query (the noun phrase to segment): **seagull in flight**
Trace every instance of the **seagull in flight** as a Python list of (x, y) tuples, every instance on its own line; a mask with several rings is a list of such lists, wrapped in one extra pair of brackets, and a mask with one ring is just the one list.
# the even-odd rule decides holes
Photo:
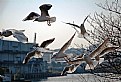
[(23, 42), (28, 42), (28, 39), (24, 34), (23, 32), (26, 30), (21, 30), (11, 29), (7, 29), (6, 31), (4, 28), (2, 32), (0, 32), (0, 36), (3, 37), (8, 37), (12, 35), (14, 35), (12, 36), (18, 40), (18, 41)]
[(61, 75), (64, 75), (66, 73), (72, 73), (79, 67), (82, 62), (83, 61), (79, 59), (75, 60), (71, 60), (67, 57), (64, 57), (64, 58), (67, 64), (68, 62), (69, 66), (65, 66), (62, 72), (61, 71)]
[(56, 17), (50, 17), (49, 12), (48, 14), (48, 10), (53, 6), (50, 4), (44, 4), (39, 7), (39, 8), (41, 12), (41, 15), (37, 14), (39, 13), (31, 12), (25, 19), (24, 17), (23, 21), (31, 20), (35, 20), (32, 22), (36, 21), (40, 22), (44, 22), (47, 21), (47, 25), (50, 26), (52, 25), (50, 24), (56, 21)]
[(52, 53), (54, 51), (47, 49), (49, 48), (46, 48), (48, 45), (52, 43), (55, 39), (56, 38), (53, 38), (48, 40), (41, 42), (43, 43), (39, 46), (35, 46), (34, 48), (35, 49), (27, 53), (26, 57), (24, 58), (23, 63), (24, 64), (28, 63), (30, 59), (31, 60), (34, 56), (34, 58), (42, 58), (43, 57), (43, 53), (47, 52), (50, 53), (48, 52)]
[(116, 46), (112, 47), (108, 47), (104, 49), (101, 53), (96, 56), (95, 57), (96, 61), (99, 61), (101, 59), (99, 58), (110, 52), (113, 52), (120, 49), (120, 47)]
[(96, 49), (89, 54), (87, 53), (83, 56), (85, 57), (83, 57), (87, 64), (86, 69), (89, 64), (90, 69), (94, 69), (94, 68), (98, 63), (98, 61), (93, 61), (93, 57), (94, 58), (99, 54), (106, 48), (108, 47), (107, 44), (109, 42), (109, 38), (106, 38)]
[[(105, 59), (100, 57), (104, 56), (106, 53), (112, 52), (116, 50), (120, 49), (120, 47), (107, 47), (106, 45), (108, 41), (108, 37), (107, 39), (105, 39), (103, 43), (90, 54), (82, 55), (80, 55), (77, 59), (73, 60), (68, 59), (68, 57), (64, 57), (65, 61), (70, 65), (65, 67), (64, 68), (61, 74), (61, 75), (65, 74), (67, 72), (68, 73), (72, 73), (76, 70), (78, 66), (80, 66), (81, 63), (86, 62), (88, 65), (86, 65), (86, 67), (87, 69), (89, 65), (89, 67), (90, 69), (94, 69), (94, 68), (96, 65), (101, 63), (102, 62), (104, 61), (101, 61)], [(95, 57), (95, 59), (91, 59), (94, 57)]]
[(77, 68), (80, 64), (71, 64), (71, 65), (64, 67), (63, 72), (62, 70), (61, 75), (64, 75), (66, 73), (73, 73)]
[(63, 58), (68, 55), (65, 54), (67, 53), (64, 53), (68, 48), (70, 46), (73, 39), (76, 33), (76, 31), (71, 38), (63, 45), (59, 51), (60, 52), (58, 52), (51, 57), (54, 58)]
[[(67, 61), (68, 64), (80, 64), (84, 62), (88, 63), (87, 64), (86, 69), (88, 65), (90, 68), (90, 69), (94, 69), (94, 68), (98, 63), (99, 62), (92, 59), (95, 58), (97, 55), (98, 57), (100, 53), (103, 52), (104, 49), (107, 48), (107, 45), (106, 45), (108, 41), (108, 38), (106, 38), (103, 43), (98, 46), (92, 53), (91, 51), (91, 54), (85, 52), (85, 54), (83, 55), (79, 55), (81, 56), (74, 60), (70, 60), (66, 58), (68, 57), (63, 58)], [(97, 60), (97, 59), (96, 58), (96, 60)]]
[[(87, 36), (89, 36), (89, 35), (86, 31), (84, 24), (87, 19), (89, 16), (90, 15), (86, 16), (86, 17), (83, 22), (80, 26), (73, 23), (70, 23), (62, 22), (69, 25), (72, 25), (73, 27), (79, 35), (77, 36), (80, 38)], [(79, 28), (80, 30), (80, 34), (79, 32), (75, 27)]]

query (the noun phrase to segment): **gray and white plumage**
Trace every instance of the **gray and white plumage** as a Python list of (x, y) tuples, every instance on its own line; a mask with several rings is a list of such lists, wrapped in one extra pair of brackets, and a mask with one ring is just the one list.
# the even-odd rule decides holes
[(64, 57), (64, 59), (67, 63), (71, 65), (72, 64), (80, 64), (83, 63), (81, 62), (85, 60), (81, 58), (79, 59), (70, 60), (68, 57)]
[(89, 64), (90, 69), (94, 69), (94, 68), (98, 63), (98, 61), (94, 61), (93, 59), (98, 55), (103, 52), (104, 49), (108, 47), (107, 46), (106, 44), (108, 43), (109, 38), (106, 38), (103, 43), (102, 43), (98, 46), (99, 47), (94, 50), (94, 52), (93, 50), (90, 54), (85, 52), (85, 54), (84, 55), (80, 55), (80, 57), (72, 61), (70, 61), (67, 63), (74, 64), (80, 63), (81, 65), (82, 62), (86, 62), (87, 64), (86, 68)]
[(117, 46), (118, 47), (114, 46), (116, 47), (108, 47), (106, 48), (100, 53), (96, 56), (95, 57), (95, 58), (98, 62), (100, 59), (100, 57), (102, 57), (106, 54), (110, 52), (113, 52), (121, 48)]
[[(86, 55), (84, 55), (84, 59), (88, 65), (89, 65), (90, 69), (94, 69), (94, 67), (96, 66), (96, 64), (99, 64), (95, 61), (96, 63), (94, 63), (94, 61), (92, 59), (94, 59), (96, 56), (99, 55), (104, 49), (108, 47), (107, 44), (109, 40), (109, 38), (106, 38), (103, 43), (104, 40), (95, 50), (90, 53), (90, 54), (86, 54)], [(95, 65), (94, 64), (95, 64)]]
[[(87, 19), (89, 16), (89, 14), (84, 20), (82, 24), (80, 26), (72, 23), (65, 23), (64, 21), (65, 24), (72, 25), (74, 29), (75, 29), (78, 34), (79, 39), (80, 38), (84, 36), (89, 36), (89, 35), (86, 31), (84, 24)], [(79, 32), (75, 27), (79, 28), (80, 30), (80, 34)]]
[(64, 53), (68, 48), (70, 46), (73, 39), (76, 33), (74, 33), (74, 35), (62, 46), (58, 53), (55, 54), (51, 57), (54, 58), (62, 58), (66, 56), (66, 53)]
[(64, 59), (69, 65), (70, 66), (65, 66), (62, 72), (61, 71), (61, 75), (62, 75), (66, 73), (71, 73), (75, 72), (75, 70), (79, 67), (82, 62), (82, 60), (80, 59), (74, 60), (70, 60), (67, 55), (66, 57), (65, 55)]
[(93, 52), (90, 53), (92, 54), (89, 54), (89, 57), (93, 58), (103, 51), (104, 49), (108, 47), (107, 43), (109, 42), (109, 38), (106, 38)]
[[(82, 62), (86, 62), (87, 63), (86, 68), (87, 70), (87, 68), (94, 69), (95, 65), (96, 67), (98, 63), (99, 64), (104, 61), (104, 58), (99, 58), (105, 55), (107, 53), (112, 52), (121, 48), (117, 47), (109, 47), (107, 46), (109, 38), (107, 38), (104, 40), (105, 41), (101, 43), (94, 51), (89, 54), (87, 52), (87, 55), (85, 51), (85, 55), (81, 55), (78, 57), (76, 58), (78, 59), (72, 60), (68, 59), (68, 57), (64, 57), (65, 61), (70, 65), (75, 64), (79, 64), (79, 66)], [(66, 69), (69, 68), (68, 66)]]
[(1, 38), (2, 36), (7, 37), (8, 37), (12, 35), (14, 35), (12, 36), (18, 40), (18, 41), (23, 42), (28, 42), (28, 39), (23, 32), (26, 30), (22, 30), (10, 29), (6, 29), (8, 30), (3, 30), (0, 34)]
[(24, 17), (23, 21), (32, 20), (40, 22), (44, 22), (47, 21), (48, 26), (51, 26), (50, 22), (51, 23), (52, 23), (56, 21), (56, 17), (50, 17), (49, 12), (48, 14), (48, 10), (53, 6), (50, 4), (44, 4), (39, 7), (39, 8), (41, 12), (41, 15), (37, 14), (39, 13), (31, 12), (25, 19)]
[(64, 67), (63, 72), (62, 70), (61, 75), (64, 75), (66, 73), (72, 73), (76, 70), (79, 65), (80, 64), (71, 64), (71, 65)]
[(37, 58), (42, 58), (43, 57), (43, 53), (47, 52), (51, 52), (49, 53), (54, 52), (45, 48), (47, 47), (47, 46), (52, 43), (55, 39), (56, 38), (54, 38), (44, 41), (43, 42), (40, 46), (36, 47), (33, 48), (35, 49), (27, 53), (26, 57), (24, 58), (23, 63), (24, 64), (28, 63), (30, 59), (34, 58), (32, 57)]

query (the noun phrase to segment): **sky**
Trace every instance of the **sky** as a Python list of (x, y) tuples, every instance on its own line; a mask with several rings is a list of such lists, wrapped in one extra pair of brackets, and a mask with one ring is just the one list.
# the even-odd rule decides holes
[[(62, 23), (62, 21), (67, 22), (71, 22), (71, 24), (74, 20), (75, 24), (76, 24), (80, 25), (83, 21), (85, 17), (91, 13), (92, 16), (96, 10), (96, 12), (101, 12), (101, 8), (97, 7), (98, 6), (94, 3), (104, 3), (104, 0), (0, 0), (0, 31), (3, 29), (10, 29), (25, 30), (25, 34), (28, 38), (30, 43), (32, 43), (34, 39), (34, 33), (37, 33), (37, 38), (36, 42), (40, 44), (44, 41), (48, 39), (55, 38), (55, 41), (51, 44), (49, 46), (50, 48), (55, 49), (61, 48), (65, 42), (67, 42), (70, 38), (75, 32), (75, 30), (69, 25)], [(52, 23), (51, 26), (48, 26), (45, 22), (21, 21), (31, 12), (35, 12), (39, 14), (41, 13), (39, 9), (39, 6), (43, 4), (52, 4), (52, 6), (50, 10), (49, 9), (49, 13), (51, 17), (55, 16), (56, 18), (56, 22)], [(82, 45), (87, 45), (89, 44), (86, 40), (82, 38), (78, 38), (76, 33), (76, 35), (71, 45), (71, 47), (77, 47), (73, 44), (77, 44), (79, 45), (84, 44)], [(88, 22), (85, 22), (85, 27), (86, 29), (90, 30), (93, 28), (88, 25)], [(17, 41), (16, 39), (11, 36), (12, 37), (4, 38), (5, 39), (10, 40)]]

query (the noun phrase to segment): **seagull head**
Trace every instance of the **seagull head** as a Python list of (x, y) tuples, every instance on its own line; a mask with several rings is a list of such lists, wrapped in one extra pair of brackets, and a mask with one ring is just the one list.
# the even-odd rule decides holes
[(48, 10), (53, 6), (50, 4), (44, 4), (40, 6), (40, 9), (43, 10)]

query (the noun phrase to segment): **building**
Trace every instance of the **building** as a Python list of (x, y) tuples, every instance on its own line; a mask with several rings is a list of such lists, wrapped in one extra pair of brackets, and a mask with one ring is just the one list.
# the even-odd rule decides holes
[[(42, 76), (41, 74), (46, 73), (48, 70), (47, 65), (47, 61), (45, 60), (49, 59), (48, 57), (50, 56), (46, 56), (43, 60), (42, 58), (36, 59), (32, 58), (34, 59), (30, 60), (30, 62), (24, 65), (22, 62), (25, 57), (27, 53), (33, 49), (33, 45), (35, 44), (31, 43), (24, 43), (13, 41), (4, 40), (0, 40), (0, 67), (5, 69), (5, 73), (8, 73), (12, 75), (15, 80), (17, 78), (15, 77), (28, 78), (26, 79), (33, 78), (38, 77), (38, 78)], [(50, 63), (50, 60), (49, 61)]]

